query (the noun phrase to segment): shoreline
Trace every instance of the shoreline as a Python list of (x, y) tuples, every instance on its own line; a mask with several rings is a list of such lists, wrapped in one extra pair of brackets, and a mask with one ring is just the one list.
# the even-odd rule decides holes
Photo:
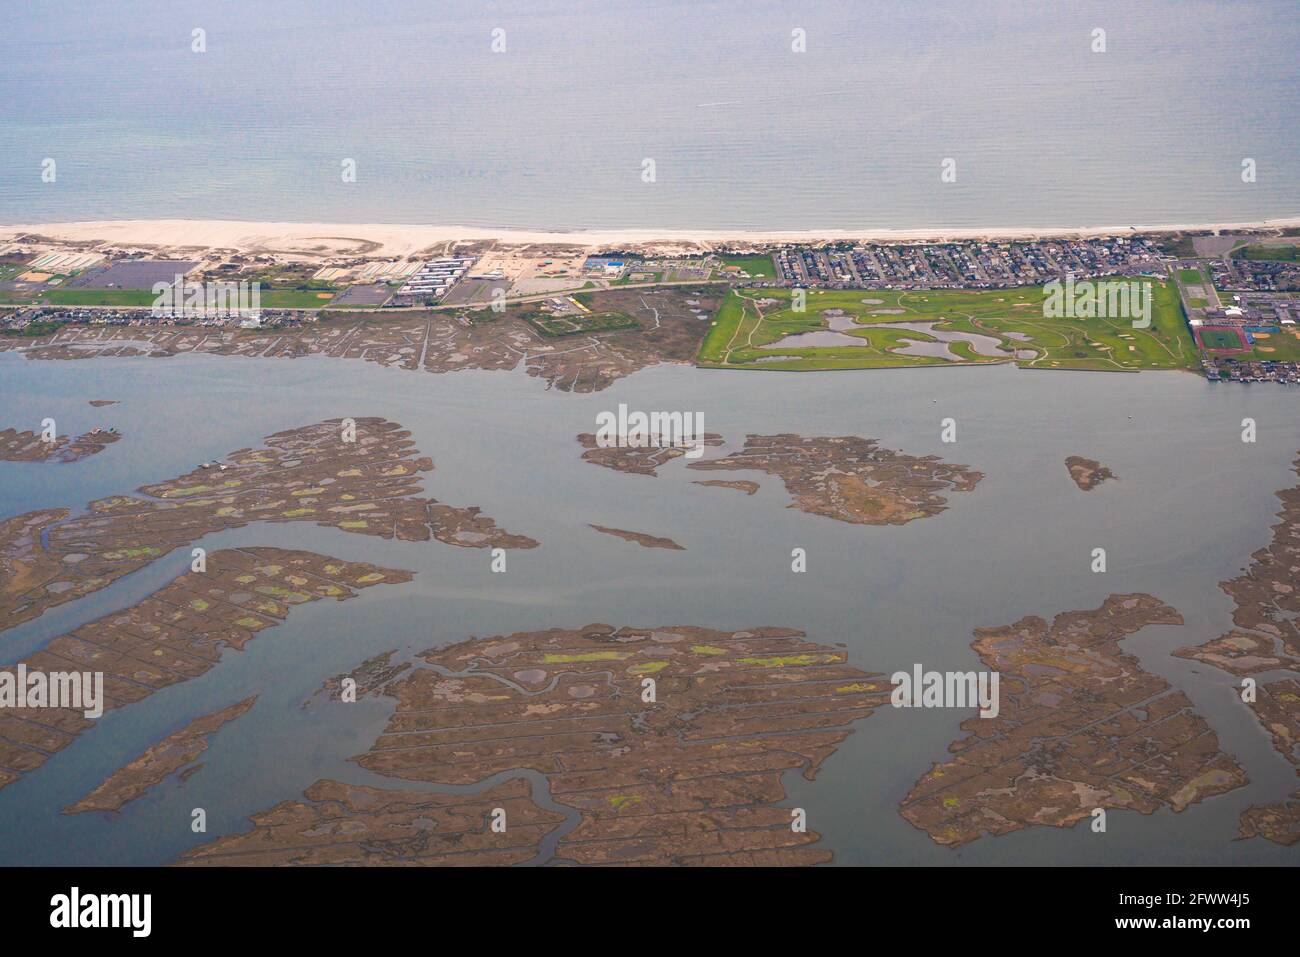
[(546, 230), (424, 225), (297, 222), (264, 222), (233, 220), (114, 220), (0, 225), (0, 242), (10, 243), (27, 234), (52, 242), (192, 248), (264, 249), (293, 254), (332, 256), (410, 256), (438, 244), (493, 241), (510, 246), (539, 245), (593, 247), (629, 245), (707, 249), (722, 246), (856, 240), (867, 242), (933, 242), (1067, 239), (1140, 234), (1278, 230), (1300, 227), (1300, 216), (1242, 223), (1175, 224), (1154, 226), (1106, 226), (1043, 228), (952, 229), (937, 227), (900, 229), (831, 230), (624, 229)]

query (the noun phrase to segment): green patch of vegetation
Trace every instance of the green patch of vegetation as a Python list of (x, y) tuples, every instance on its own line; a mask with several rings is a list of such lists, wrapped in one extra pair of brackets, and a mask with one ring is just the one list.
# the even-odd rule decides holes
[(565, 653), (549, 653), (544, 655), (543, 663), (552, 664), (623, 660), (631, 656), (630, 653), (611, 651), (600, 651), (573, 654)]
[(292, 590), (280, 585), (261, 585), (252, 589), (260, 594), (271, 596), (291, 604), (302, 604), (311, 600), (311, 596), (305, 593)]
[(1300, 244), (1286, 244), (1272, 245), (1258, 244), (1239, 247), (1232, 252), (1232, 257), (1239, 259), (1288, 262), (1300, 262)]
[(157, 298), (151, 290), (54, 288), (19, 292), (0, 290), (0, 300), (25, 302), (40, 301), (59, 306), (86, 306), (139, 307), (152, 305)]
[(755, 254), (735, 255), (719, 257), (722, 267), (733, 267), (747, 274), (751, 277), (776, 279), (775, 265), (771, 255)]
[[(91, 289), (55, 287), (24, 290), (0, 290), (0, 302), (26, 303), (41, 302), (54, 306), (81, 307), (150, 307), (158, 298), (151, 289)], [(318, 309), (328, 305), (334, 296), (332, 289), (307, 288), (303, 289), (263, 287), (260, 291), (260, 303), (263, 308)]]
[(203, 484), (192, 486), (184, 486), (168, 489), (160, 493), (159, 497), (167, 498), (184, 497), (213, 491), (217, 490), (214, 486)]
[(1250, 352), (1242, 354), (1239, 358), (1261, 360), (1265, 359), (1283, 361), (1300, 361), (1300, 335), (1293, 331), (1294, 327), (1284, 327), (1278, 331), (1265, 333), (1254, 333)]
[(104, 553), (104, 557), (111, 561), (117, 561), (126, 558), (154, 557), (162, 553), (158, 548), (148, 546), (130, 547)]
[(1228, 329), (1202, 328), (1200, 332), (1200, 340), (1207, 349), (1215, 350), (1240, 349), (1243, 344), (1236, 332)]
[(34, 321), (29, 323), (21, 329), (8, 329), (0, 330), (0, 334), (10, 337), (38, 337), (53, 334), (59, 327), (60, 323), (45, 321)]
[[(1174, 284), (1143, 278), (1152, 290), (1151, 324), (1145, 328), (1134, 328), (1130, 318), (1045, 318), (1042, 286), (995, 290), (810, 290), (804, 312), (794, 311), (791, 289), (730, 289), (698, 353), (699, 365), (711, 367), (792, 370), (854, 369), (1015, 361), (1023, 367), (1128, 371), (1195, 368), (1198, 359)], [(914, 344), (936, 343), (947, 338), (947, 355), (921, 355)], [(825, 344), (787, 338), (805, 332), (830, 332)], [(987, 337), (991, 341), (954, 339), (949, 333)], [(900, 322), (925, 325), (896, 329)]]
[(737, 659), (739, 663), (756, 665), (762, 667), (804, 667), (816, 664), (835, 662), (839, 660), (839, 656), (835, 654), (800, 654), (796, 655), (764, 657), (745, 657)]
[(270, 289), (262, 288), (260, 292), (260, 304), (262, 308), (309, 309), (318, 309), (329, 305), (334, 294), (330, 292), (318, 290), (278, 289)]
[(256, 282), (261, 285), (263, 296), (270, 289), (304, 291), (308, 290), (325, 291), (336, 291), (340, 286), (329, 281), (312, 278), (318, 267), (308, 264), (280, 264), (229, 276), (230, 281), (241, 281)]
[(1186, 285), (1197, 285), (1205, 283), (1206, 279), (1203, 273), (1200, 269), (1180, 269), (1177, 273), (1178, 283)]
[(634, 663), (628, 667), (628, 672), (635, 675), (652, 674), (664, 669), (668, 666), (668, 661), (655, 661), (651, 662)]
[(1185, 259), (1195, 258), (1195, 251), (1193, 237), (1189, 236), (1181, 236), (1176, 238), (1168, 238), (1158, 241), (1156, 245), (1165, 252), (1178, 258)]

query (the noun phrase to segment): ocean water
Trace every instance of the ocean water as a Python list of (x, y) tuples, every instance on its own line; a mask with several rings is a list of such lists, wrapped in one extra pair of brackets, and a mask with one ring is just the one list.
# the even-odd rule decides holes
[[(1296, 484), (1290, 465), (1300, 445), (1293, 390), (1214, 383), (1187, 373), (1114, 374), (1029, 371), (1008, 366), (826, 373), (736, 373), (668, 365), (646, 369), (593, 396), (556, 393), (520, 371), (433, 375), (327, 358), (276, 360), (197, 356), (40, 362), (0, 353), (0, 407), (19, 428), (52, 415), (69, 433), (112, 424), (125, 436), (103, 453), (71, 465), (0, 463), (0, 515), (86, 501), (175, 475), (281, 430), (337, 416), (383, 416), (403, 424), (435, 464), (424, 493), (458, 506), (478, 505), (505, 529), (537, 538), (538, 550), (510, 552), (507, 574), (492, 574), (488, 552), (431, 542), (387, 541), (303, 524), (257, 525), (205, 537), (201, 546), (275, 545), (413, 570), (412, 583), (368, 589), (347, 602), (312, 602), (202, 676), (109, 714), (44, 766), (0, 791), (0, 864), (163, 864), (206, 837), (189, 832), (191, 808), (206, 808), (210, 838), (248, 828), (247, 815), (293, 798), (322, 776), (393, 787), (349, 762), (382, 730), (391, 701), (307, 702), (326, 680), (383, 651), (410, 653), (469, 637), (602, 622), (640, 626), (686, 624), (731, 629), (768, 625), (799, 627), (821, 644), (844, 643), (852, 663), (869, 671), (974, 669), (971, 629), (1097, 606), (1112, 592), (1150, 592), (1181, 611), (1185, 626), (1145, 628), (1122, 643), (1149, 670), (1184, 690), (1249, 776), (1251, 785), (1175, 814), (1110, 812), (1108, 834), (1037, 827), (954, 850), (938, 847), (896, 813), (901, 798), (956, 737), (968, 711), (880, 709), (860, 723), (811, 783), (787, 774), (790, 806), (802, 806), (839, 864), (1157, 864), (1295, 863), (1297, 851), (1258, 840), (1235, 841), (1238, 814), (1251, 803), (1280, 800), (1298, 786), (1294, 772), (1234, 693), (1234, 677), (1168, 654), (1229, 629), (1233, 605), (1217, 586), (1270, 540), (1279, 490)], [(692, 409), (737, 449), (748, 432), (868, 436), (889, 447), (974, 466), (986, 475), (973, 492), (951, 495), (947, 512), (899, 527), (852, 526), (792, 509), (780, 481), (762, 474), (701, 475), (677, 459), (651, 479), (583, 463), (575, 436), (623, 401), (635, 409)], [(174, 728), (256, 692), (256, 706), (213, 737), (201, 770), (182, 784), (172, 778), (114, 815), (59, 812)], [(182, 570), (189, 549), (0, 636), (0, 662), (12, 662), (56, 635), (141, 599)], [(1120, 477), (1085, 495), (1072, 485), (1062, 461), (1072, 453), (1099, 459)], [(685, 551), (649, 550), (591, 531), (588, 522), (672, 537)], [(703, 478), (756, 478), (762, 486), (754, 497), (692, 483)], [(1240, 421), (1250, 415), (1259, 425), (1256, 445), (1240, 442)], [(1092, 548), (1107, 548), (1109, 571), (1090, 572)], [(790, 572), (790, 551), (806, 548), (808, 573)], [(957, 419), (957, 443), (940, 442), (940, 421)], [(89, 399), (117, 399), (121, 404), (94, 410)]]
[[(413, 223), (528, 228), (850, 229), (1111, 226), (1256, 220), (1300, 215), (1300, 20), (1294, 0), (1082, 0), (1054, 3), (994, 0), (800, 2), (672, 0), (613, 2), (452, 3), (435, 0), (368, 0), (364, 2), (137, 0), (85, 4), (50, 0), (28, 10), (9, 4), (0, 38), (0, 223), (169, 218)], [(957, 181), (941, 183), (941, 163), (955, 160)], [(1245, 157), (1256, 160), (1256, 182), (1240, 179)], [(206, 53), (192, 52), (193, 30), (205, 30)], [(1105, 30), (1106, 52), (1093, 53), (1093, 30)], [(355, 160), (356, 182), (342, 182), (343, 161)], [(46, 158), (56, 161), (54, 183), (40, 178)], [(791, 50), (795, 29), (804, 30), (805, 53)], [(495, 29), (504, 30), (504, 52), (492, 52)], [(646, 159), (654, 160), (654, 183), (641, 178)]]

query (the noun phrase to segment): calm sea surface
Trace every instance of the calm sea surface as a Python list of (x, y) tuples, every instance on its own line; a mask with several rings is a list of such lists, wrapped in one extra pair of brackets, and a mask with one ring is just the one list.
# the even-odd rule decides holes
[[(337, 416), (383, 415), (406, 426), (437, 468), (425, 478), (426, 493), (454, 505), (479, 505), (506, 529), (539, 539), (540, 549), (510, 553), (507, 575), (491, 574), (487, 551), (430, 543), (391, 542), (303, 524), (253, 526), (204, 538), (198, 544), (297, 547), (416, 571), (411, 583), (367, 589), (348, 602), (313, 602), (199, 678), (112, 713), (37, 771), (0, 791), (0, 863), (166, 863), (201, 840), (188, 829), (192, 807), (207, 809), (210, 837), (247, 828), (247, 815), (294, 797), (321, 776), (392, 786), (349, 763), (382, 729), (391, 701), (303, 705), (327, 679), (382, 651), (412, 652), (477, 635), (604, 622), (633, 625), (794, 626), (823, 643), (844, 643), (854, 664), (872, 671), (976, 668), (971, 629), (1098, 605), (1112, 592), (1148, 591), (1179, 609), (1187, 625), (1147, 628), (1123, 642), (1148, 668), (1184, 690), (1250, 776), (1251, 786), (1174, 814), (1111, 813), (1108, 834), (1037, 828), (952, 851), (938, 847), (897, 814), (899, 800), (957, 736), (966, 711), (881, 709), (860, 724), (811, 784), (789, 774), (790, 804), (803, 806), (839, 863), (1294, 863), (1296, 851), (1260, 841), (1233, 841), (1240, 809), (1293, 792), (1296, 776), (1233, 693), (1233, 677), (1168, 654), (1229, 629), (1232, 604), (1217, 586), (1270, 540), (1279, 490), (1297, 482), (1288, 466), (1300, 445), (1294, 389), (1216, 384), (1182, 373), (1113, 374), (1025, 371), (1010, 367), (813, 374), (723, 372), (664, 366), (644, 370), (593, 396), (555, 393), (521, 372), (415, 373), (332, 359), (271, 360), (204, 357), (35, 362), (0, 353), (0, 401), (6, 423), (31, 428), (50, 415), (69, 433), (112, 424), (125, 438), (101, 454), (70, 466), (0, 463), (0, 515), (87, 501), (175, 475), (281, 430)], [(636, 409), (693, 409), (735, 449), (748, 432), (867, 436), (917, 455), (936, 454), (987, 473), (974, 492), (952, 496), (947, 512), (900, 527), (855, 527), (794, 510), (778, 480), (762, 475), (756, 496), (700, 486), (680, 459), (650, 479), (584, 464), (575, 437), (621, 401)], [(171, 779), (114, 816), (58, 812), (175, 727), (255, 693), (255, 708), (214, 736), (202, 769), (182, 785)], [(184, 569), (189, 548), (111, 586), (0, 636), (0, 661), (12, 662), (55, 635), (143, 598)], [(1062, 463), (1069, 453), (1098, 458), (1120, 477), (1087, 495), (1074, 488)], [(685, 552), (649, 550), (591, 531), (590, 522), (672, 537)], [(1250, 415), (1259, 425), (1257, 444), (1240, 442), (1240, 421)], [(957, 418), (958, 443), (940, 442), (940, 419)], [(1108, 573), (1088, 570), (1093, 547), (1108, 549)], [(808, 573), (790, 573), (790, 549), (808, 552)], [(122, 404), (94, 410), (86, 401), (102, 397)]]
[[(1077, 0), (1051, 3), (998, 0), (805, 2), (668, 0), (507, 4), (396, 0), (358, 2), (138, 0), (84, 4), (51, 1), (7, 15), (0, 36), (0, 222), (175, 218), (417, 223), (546, 229), (617, 227), (774, 229), (1135, 225), (1252, 220), (1300, 215), (1300, 20), (1294, 0)], [(1241, 182), (1242, 159), (1256, 160), (1257, 182)], [(956, 183), (940, 183), (943, 159), (956, 161)], [(56, 160), (56, 182), (40, 180), (45, 158)], [(194, 29), (205, 30), (206, 53), (191, 52)], [(1105, 30), (1106, 52), (1093, 53), (1093, 30)], [(346, 159), (356, 161), (356, 182), (341, 181)], [(804, 30), (806, 53), (791, 51), (795, 29)], [(493, 29), (504, 29), (504, 52), (492, 52)], [(655, 161), (655, 182), (641, 181), (645, 159)]]

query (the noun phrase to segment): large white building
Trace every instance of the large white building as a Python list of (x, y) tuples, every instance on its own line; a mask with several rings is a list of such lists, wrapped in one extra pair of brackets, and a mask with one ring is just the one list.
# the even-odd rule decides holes
[(473, 257), (442, 257), (425, 262), (416, 273), (410, 276), (399, 290), (399, 295), (423, 296), (440, 298), (465, 274), (475, 261)]

